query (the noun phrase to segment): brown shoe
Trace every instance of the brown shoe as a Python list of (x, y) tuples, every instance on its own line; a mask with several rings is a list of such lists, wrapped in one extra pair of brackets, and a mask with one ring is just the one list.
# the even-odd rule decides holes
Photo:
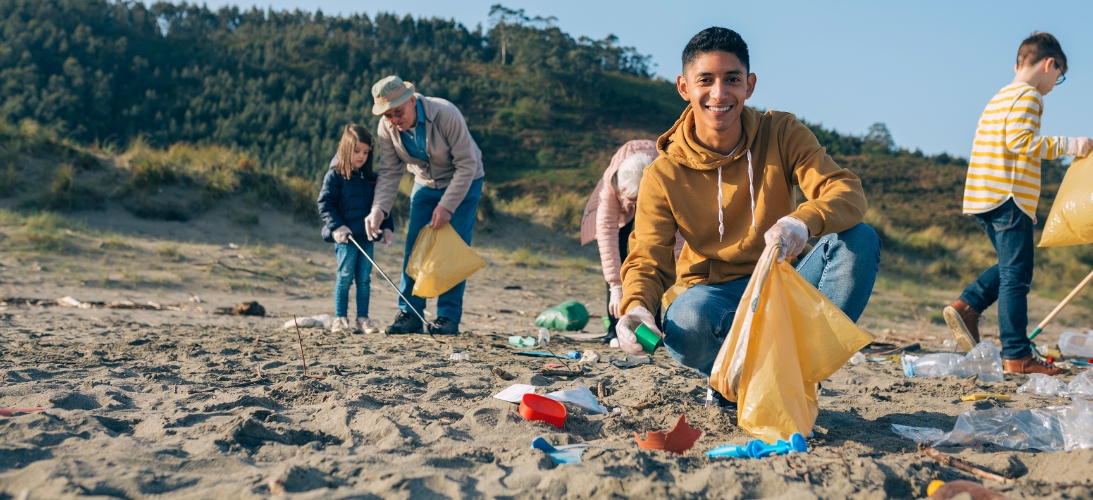
[(1069, 370), (1055, 366), (1053, 363), (1049, 363), (1033, 354), (1030, 354), (1023, 358), (1003, 361), (1004, 372), (1018, 374), (1031, 374), (1036, 373), (1050, 375), (1062, 375), (1069, 374)]
[(969, 353), (980, 341), (978, 325), (980, 317), (980, 312), (976, 311), (963, 301), (958, 299), (943, 310), (943, 316), (952, 333), (954, 339), (962, 350)]

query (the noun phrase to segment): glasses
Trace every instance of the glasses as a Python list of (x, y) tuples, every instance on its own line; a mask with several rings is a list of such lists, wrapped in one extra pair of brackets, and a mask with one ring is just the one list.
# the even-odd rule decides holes
[(390, 109), (386, 112), (381, 115), (390, 120), (402, 117), (406, 112), (407, 107), (403, 105), (398, 106)]
[[(1065, 82), (1066, 78), (1065, 74), (1061, 74), (1057, 80), (1056, 79), (1055, 85), (1059, 85)], [(1061, 69), (1059, 65), (1056, 62), (1054, 65), (1056, 69)]]

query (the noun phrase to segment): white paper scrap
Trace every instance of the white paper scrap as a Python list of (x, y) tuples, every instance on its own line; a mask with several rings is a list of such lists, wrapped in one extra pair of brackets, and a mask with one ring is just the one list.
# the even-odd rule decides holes
[(498, 393), (493, 397), (495, 398), (514, 403), (520, 404), (523, 394), (535, 392), (536, 386), (525, 384), (515, 384)]

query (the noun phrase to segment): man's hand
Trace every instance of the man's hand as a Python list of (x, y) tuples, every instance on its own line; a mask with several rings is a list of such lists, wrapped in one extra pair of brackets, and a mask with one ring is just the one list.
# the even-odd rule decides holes
[(645, 351), (637, 339), (635, 332), (639, 325), (643, 324), (660, 336), (664, 336), (655, 325), (655, 320), (652, 314), (642, 306), (633, 307), (630, 312), (622, 316), (619, 320), (616, 327), (616, 331), (622, 350), (630, 354), (641, 354)]
[(373, 206), (369, 214), (365, 219), (365, 231), (366, 235), (369, 240), (374, 240), (382, 234), (380, 227), (385, 217), (382, 210), (378, 206)]
[(332, 234), (335, 241), (339, 243), (347, 243), (349, 236), (351, 233), (350, 229), (346, 226), (341, 226), (334, 230)]
[(382, 241), (381, 239), (383, 245), (388, 246), (392, 242), (393, 236), (393, 232), (389, 229), (383, 229)]
[(790, 216), (785, 216), (777, 221), (765, 234), (765, 241), (768, 246), (777, 243), (781, 243), (781, 250), (778, 257), (778, 262), (783, 262), (787, 255), (792, 256), (797, 256), (804, 248), (807, 243), (809, 231), (804, 222)]
[(1071, 156), (1080, 157), (1084, 157), (1090, 154), (1093, 149), (1093, 139), (1085, 137), (1080, 137), (1076, 138), (1070, 138), (1069, 141), (1068, 150), (1067, 154)]
[(620, 308), (622, 297), (622, 287), (618, 285), (614, 285), (610, 287), (608, 311), (611, 316), (617, 318), (620, 316)]
[(445, 208), (438, 205), (435, 209), (432, 215), (432, 219), (429, 225), (434, 229), (439, 229), (449, 222), (451, 218), (451, 212)]

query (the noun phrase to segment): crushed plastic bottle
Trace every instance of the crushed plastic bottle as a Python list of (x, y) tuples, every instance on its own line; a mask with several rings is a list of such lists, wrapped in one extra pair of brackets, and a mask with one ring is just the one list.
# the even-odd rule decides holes
[(983, 341), (974, 347), (968, 354), (963, 356), (955, 353), (939, 353), (929, 354), (915, 360), (904, 363), (905, 372), (908, 376), (927, 377), (937, 377), (951, 375), (966, 377), (973, 375), (978, 375), (980, 381), (989, 382), (1000, 382), (1004, 379), (1000, 352), (996, 344), (991, 341)]
[(469, 361), (469, 354), (467, 353), (458, 352), (450, 354), (450, 359), (453, 361)]
[(934, 446), (967, 445), (978, 443), (989, 443), (1016, 450), (1037, 449), (1046, 452), (1065, 451), (1093, 448), (1093, 404), (1083, 399), (1074, 399), (1072, 405), (1034, 409), (999, 408), (979, 411), (970, 410), (960, 414), (952, 431), (944, 434), (940, 429), (912, 427), (893, 425), (893, 431), (906, 438)]
[(1093, 397), (1093, 370), (1087, 370), (1074, 379), (1068, 384), (1067, 389), (1071, 396), (1078, 396)]
[(850, 357), (849, 363), (856, 366), (865, 363), (866, 359), (864, 355), (860, 352), (856, 352), (855, 354)]
[(1089, 358), (1093, 358), (1093, 336), (1071, 332), (1064, 332), (1061, 336), (1058, 345), (1062, 354), (1069, 357)]
[(540, 328), (538, 332), (538, 346), (541, 348), (546, 347), (550, 340), (550, 333), (549, 329), (545, 328)]
[(1046, 397), (1063, 396), (1068, 395), (1067, 385), (1062, 381), (1045, 374), (1035, 373), (1030, 375), (1028, 381), (1017, 389), (1017, 393), (1027, 393)]
[(950, 350), (954, 350), (957, 348), (957, 344), (955, 340), (951, 339), (945, 339), (942, 344), (944, 349)]

